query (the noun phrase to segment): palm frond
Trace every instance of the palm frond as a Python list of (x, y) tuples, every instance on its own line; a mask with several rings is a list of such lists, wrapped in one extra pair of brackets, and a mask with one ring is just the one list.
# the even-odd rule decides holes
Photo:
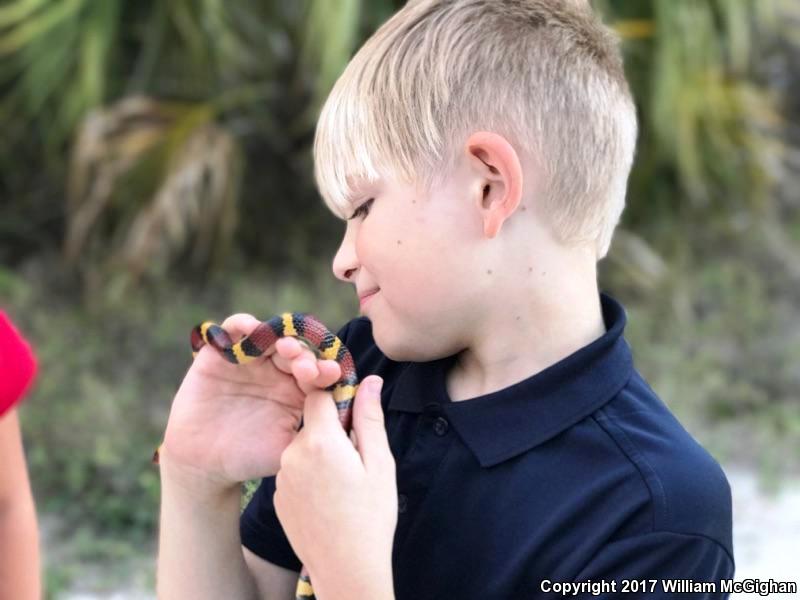
[(228, 251), (236, 225), (238, 212), (236, 206), (239, 177), (240, 152), (232, 136), (222, 128), (209, 123), (196, 128), (188, 137), (172, 161), (165, 179), (148, 207), (137, 215), (131, 226), (121, 252), (130, 272), (137, 278), (150, 269), (162, 273), (179, 254), (194, 240), (191, 256), (193, 267), (205, 266)]
[(0, 29), (7, 27), (25, 20), (31, 15), (48, 3), (48, 0), (18, 0), (0, 7)]
[(79, 128), (71, 159), (70, 175), (67, 188), (67, 227), (63, 252), (68, 263), (76, 264), (100, 219), (104, 217), (119, 179), (134, 168), (148, 152), (163, 144), (165, 130), (171, 121), (171, 115), (150, 99), (139, 97), (131, 97), (105, 110), (98, 109), (90, 113)]
[(53, 28), (71, 19), (80, 12), (86, 0), (64, 0), (60, 2), (41, 6), (38, 12), (20, 12), (24, 17), (15, 21), (10, 21), (4, 34), (0, 40), (0, 56), (7, 55), (19, 51), (26, 46), (42, 39)]
[(205, 266), (227, 253), (237, 221), (236, 207), (241, 170), (241, 150), (232, 135), (212, 122), (214, 111), (208, 104), (165, 103), (142, 97), (127, 99), (107, 109), (93, 112), (82, 125), (74, 151), (69, 189), (68, 223), (64, 254), (69, 264), (76, 265), (80, 259), (88, 265), (115, 268), (121, 266), (135, 279), (148, 272), (162, 272), (188, 249), (194, 266)]
[[(641, 132), (630, 197), (650, 197), (654, 195), (640, 186), (670, 188), (672, 197), (665, 209), (673, 216), (682, 210), (701, 211), (720, 209), (755, 210), (764, 204), (775, 174), (773, 167), (782, 151), (779, 134), (781, 123), (777, 100), (769, 90), (753, 84), (753, 64), (763, 37), (776, 34), (781, 0), (743, 1), (711, 0), (658, 0), (648, 3), (631, 3), (596, 0), (595, 5), (623, 38), (628, 77), (642, 114)], [(638, 204), (634, 200), (625, 216), (636, 221), (653, 221), (653, 202)]]
[(319, 112), (326, 96), (351, 56), (357, 40), (358, 28), (363, 4), (362, 0), (345, 0), (335, 3), (324, 0), (311, 0), (304, 27), (299, 55), (299, 62), (303, 70), (316, 74), (314, 84), (313, 97), (308, 113), (315, 115)]
[(45, 116), (50, 120), (46, 129), (50, 142), (57, 144), (67, 138), (80, 118), (91, 108), (101, 105), (107, 96), (106, 87), (109, 65), (118, 36), (121, 0), (105, 0), (99, 3), (88, 0), (63, 0), (59, 2), (41, 2), (33, 0), (17, 0), (0, 10), (0, 79), (18, 82), (11, 87), (4, 104), (16, 108), (18, 117), (32, 122)]

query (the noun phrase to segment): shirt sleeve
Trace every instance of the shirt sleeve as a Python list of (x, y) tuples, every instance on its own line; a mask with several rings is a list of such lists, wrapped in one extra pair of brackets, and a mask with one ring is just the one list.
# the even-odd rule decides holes
[(34, 379), (37, 371), (37, 362), (32, 348), (4, 312), (0, 310), (0, 416), (20, 402)]
[[(578, 594), (579, 598), (691, 598), (695, 600), (706, 600), (727, 598), (730, 594), (721, 592), (721, 580), (733, 578), (735, 567), (732, 557), (722, 545), (713, 539), (702, 536), (667, 532), (654, 532), (627, 538), (607, 544), (583, 569), (573, 581), (614, 582), (616, 591), (604, 590), (599, 596), (588, 593)], [(629, 582), (627, 591), (623, 588), (625, 579)], [(712, 582), (715, 586), (701, 586)]]
[[(294, 552), (278, 519), (273, 503), (273, 498), (275, 491), (275, 476), (264, 478), (240, 518), (240, 533), (242, 544), (255, 554), (273, 564), (295, 571), (299, 573), (301, 569), (301, 562)], [(338, 331), (337, 336), (346, 346), (348, 332), (353, 321), (349, 321)]]

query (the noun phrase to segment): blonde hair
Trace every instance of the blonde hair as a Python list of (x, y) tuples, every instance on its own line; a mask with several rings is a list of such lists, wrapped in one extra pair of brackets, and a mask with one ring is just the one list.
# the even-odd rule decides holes
[(321, 111), (314, 140), (315, 179), (325, 203), (338, 217), (348, 217), (359, 192), (357, 184), (391, 176), (429, 191), (452, 171), (470, 134), (483, 129), (503, 135), (519, 154), (523, 165), (537, 163), (543, 178), (539, 201), (557, 239), (567, 245), (590, 244), (596, 249), (598, 261), (606, 255), (625, 204), (627, 180), (633, 159), (637, 133), (636, 111), (624, 74), (618, 38), (602, 23), (584, 0), (411, 0), (385, 23), (359, 49), (336, 82)]

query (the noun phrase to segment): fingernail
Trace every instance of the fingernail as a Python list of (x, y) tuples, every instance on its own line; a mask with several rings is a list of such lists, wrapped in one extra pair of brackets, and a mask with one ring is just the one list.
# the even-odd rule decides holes
[(383, 381), (381, 377), (375, 376), (376, 377), (371, 377), (366, 380), (367, 388), (370, 393), (375, 394), (380, 394), (382, 387)]

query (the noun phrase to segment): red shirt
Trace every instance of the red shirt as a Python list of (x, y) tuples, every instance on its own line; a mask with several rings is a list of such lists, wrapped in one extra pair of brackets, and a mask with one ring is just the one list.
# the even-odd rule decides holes
[(37, 362), (34, 354), (29, 344), (22, 336), (4, 312), (0, 309), (0, 416), (20, 402), (33, 380), (37, 371)]

